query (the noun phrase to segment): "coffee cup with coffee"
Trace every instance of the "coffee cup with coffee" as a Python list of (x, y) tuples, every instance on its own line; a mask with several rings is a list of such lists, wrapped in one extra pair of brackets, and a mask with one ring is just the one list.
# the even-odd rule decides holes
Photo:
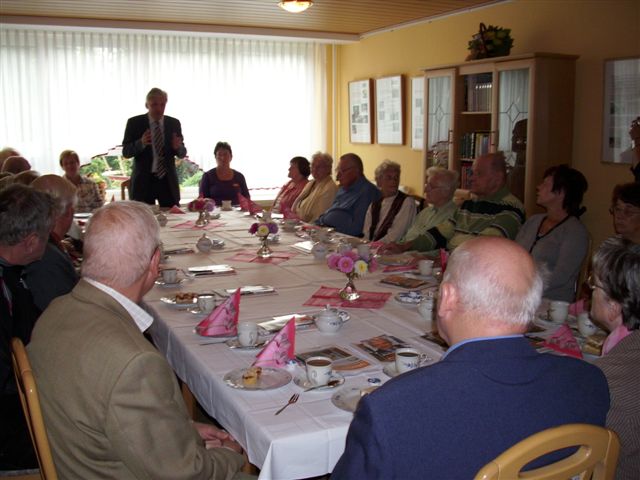
[(411, 348), (398, 348), (395, 352), (395, 363), (396, 369), (398, 373), (402, 373), (418, 368), (423, 357), (423, 356), (417, 349)]
[(306, 360), (306, 370), (309, 383), (313, 386), (322, 386), (327, 384), (331, 378), (332, 374), (332, 361), (329, 357), (319, 356), (314, 356)]

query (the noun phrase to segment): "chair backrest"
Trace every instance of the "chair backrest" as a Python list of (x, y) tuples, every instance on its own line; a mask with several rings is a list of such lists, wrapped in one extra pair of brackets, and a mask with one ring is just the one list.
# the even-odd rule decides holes
[[(518, 479), (539, 480), (567, 479), (579, 475), (580, 480), (614, 480), (619, 451), (619, 441), (615, 432), (602, 427), (584, 424), (569, 424), (548, 429), (528, 437), (507, 450), (482, 468), (475, 477), (475, 480), (514, 480)], [(524, 466), (544, 455), (561, 449), (575, 446), (579, 447), (575, 453), (561, 460), (546, 466), (522, 472)]]
[(11, 343), (12, 353), (12, 361), (20, 398), (40, 468), (40, 475), (43, 480), (57, 480), (57, 475), (42, 415), (36, 385), (24, 345), (19, 338), (13, 338)]

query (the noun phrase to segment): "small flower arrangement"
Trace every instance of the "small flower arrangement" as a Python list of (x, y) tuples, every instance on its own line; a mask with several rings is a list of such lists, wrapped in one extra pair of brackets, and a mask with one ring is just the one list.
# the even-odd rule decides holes
[(513, 40), (510, 35), (511, 29), (490, 25), (488, 27), (482, 22), (480, 25), (479, 32), (473, 35), (472, 39), (468, 44), (468, 49), (471, 53), (467, 56), (466, 60), (471, 60), (494, 57), (509, 55), (511, 48), (513, 45)]
[(188, 203), (188, 210), (194, 212), (212, 212), (215, 207), (215, 203), (212, 199), (200, 197)]
[(271, 222), (256, 222), (252, 224), (249, 230), (250, 234), (259, 236), (260, 237), (266, 237), (270, 234), (274, 234), (278, 232), (278, 227), (276, 223), (269, 221)]
[(369, 258), (361, 257), (358, 253), (352, 250), (341, 253), (336, 253), (330, 254), (327, 258), (327, 264), (331, 269), (339, 271), (345, 274), (350, 278), (357, 278), (365, 275), (370, 272), (374, 272), (377, 268), (377, 262), (373, 256)]

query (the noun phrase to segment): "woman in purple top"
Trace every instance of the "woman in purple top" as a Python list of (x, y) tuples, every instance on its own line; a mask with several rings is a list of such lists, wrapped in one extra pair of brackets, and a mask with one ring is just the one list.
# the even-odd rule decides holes
[(214, 200), (217, 205), (221, 204), (223, 200), (231, 200), (233, 205), (238, 205), (238, 192), (247, 198), (251, 198), (243, 174), (230, 168), (230, 163), (232, 159), (232, 150), (230, 146), (227, 142), (218, 142), (215, 147), (214, 151), (217, 167), (212, 169), (204, 174), (200, 182), (199, 193), (201, 197), (210, 198)]

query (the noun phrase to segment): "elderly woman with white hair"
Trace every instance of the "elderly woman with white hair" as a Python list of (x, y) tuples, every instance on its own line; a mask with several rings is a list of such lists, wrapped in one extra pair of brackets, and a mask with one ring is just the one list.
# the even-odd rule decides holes
[(610, 332), (603, 346), (603, 357), (596, 360), (595, 364), (604, 372), (609, 386), (611, 403), (606, 422), (607, 426), (616, 432), (620, 437), (621, 449), (616, 475), (617, 479), (637, 479), (640, 471), (640, 412), (638, 398), (640, 398), (640, 377), (636, 369), (640, 363), (640, 245), (622, 237), (612, 237), (605, 241), (594, 255), (593, 262), (593, 273), (590, 284), (593, 291), (591, 309), (591, 315), (594, 320)]
[(314, 179), (307, 183), (302, 191), (293, 204), (292, 211), (302, 220), (306, 222), (313, 222), (332, 205), (334, 199), (338, 191), (338, 187), (331, 177), (333, 159), (328, 153), (317, 152), (312, 156), (311, 167), (311, 173)]
[(398, 240), (404, 235), (415, 218), (416, 212), (416, 205), (414, 199), (399, 190), (401, 168), (398, 163), (385, 159), (375, 170), (375, 180), (382, 193), (382, 198), (372, 203), (367, 211), (363, 228), (364, 238), (371, 241), (394, 242)]

